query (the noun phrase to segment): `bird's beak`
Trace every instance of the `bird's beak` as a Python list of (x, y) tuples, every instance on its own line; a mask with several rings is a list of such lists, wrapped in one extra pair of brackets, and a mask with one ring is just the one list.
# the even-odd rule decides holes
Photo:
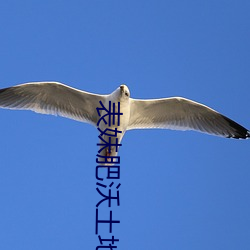
[(121, 92), (123, 93), (124, 91), (124, 85), (120, 85)]

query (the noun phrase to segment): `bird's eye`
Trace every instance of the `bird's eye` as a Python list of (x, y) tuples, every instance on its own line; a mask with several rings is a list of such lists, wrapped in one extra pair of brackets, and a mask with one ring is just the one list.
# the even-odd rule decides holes
[(125, 95), (128, 96), (129, 96), (128, 92), (125, 92)]

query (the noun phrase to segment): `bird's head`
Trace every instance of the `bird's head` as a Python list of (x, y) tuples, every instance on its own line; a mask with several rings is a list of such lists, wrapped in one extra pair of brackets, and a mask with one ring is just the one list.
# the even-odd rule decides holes
[(120, 85), (115, 91), (111, 93), (112, 98), (117, 101), (128, 101), (130, 96), (130, 93), (128, 87), (125, 85)]
[(123, 84), (121, 86), (120, 84), (119, 90), (120, 88), (120, 93), (122, 98), (129, 98), (130, 96), (130, 92), (127, 86)]

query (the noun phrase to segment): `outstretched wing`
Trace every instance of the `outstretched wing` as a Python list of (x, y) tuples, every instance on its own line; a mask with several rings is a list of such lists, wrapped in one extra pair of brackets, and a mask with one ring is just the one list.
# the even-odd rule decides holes
[(245, 128), (214, 110), (202, 104), (180, 97), (172, 97), (174, 98), (169, 98), (150, 100), (143, 100), (131, 99), (130, 121), (127, 129), (139, 129), (158, 128), (180, 130), (194, 130), (206, 133), (225, 137), (240, 138), (244, 139), (250, 136), (250, 132)]
[(93, 124), (95, 126), (98, 120), (98, 116), (96, 111), (96, 107), (99, 106), (99, 101), (105, 102), (106, 96), (104, 95), (99, 95), (86, 92), (73, 88), (57, 82), (33, 82), (19, 85), (12, 87), (0, 89), (0, 108), (27, 110), (31, 110), (40, 113), (45, 114), (58, 115), (72, 119)]

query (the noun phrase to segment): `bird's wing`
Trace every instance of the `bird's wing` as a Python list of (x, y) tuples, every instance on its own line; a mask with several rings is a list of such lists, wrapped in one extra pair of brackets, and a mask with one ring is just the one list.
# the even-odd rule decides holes
[(136, 129), (161, 128), (179, 130), (193, 130), (225, 137), (242, 138), (250, 137), (250, 132), (240, 125), (228, 118), (220, 114), (216, 111), (202, 104), (180, 97), (172, 97), (174, 98), (169, 98), (150, 100), (140, 100), (131, 98), (130, 121), (127, 130)]
[(30, 83), (23, 84), (8, 88), (0, 89), (0, 108), (27, 110), (31, 110), (40, 113), (45, 114), (58, 115), (80, 121), (89, 123), (96, 125), (98, 118), (96, 107), (100, 106), (99, 101), (105, 102), (106, 96), (104, 95), (98, 95), (78, 90), (57, 82), (36, 82)]

